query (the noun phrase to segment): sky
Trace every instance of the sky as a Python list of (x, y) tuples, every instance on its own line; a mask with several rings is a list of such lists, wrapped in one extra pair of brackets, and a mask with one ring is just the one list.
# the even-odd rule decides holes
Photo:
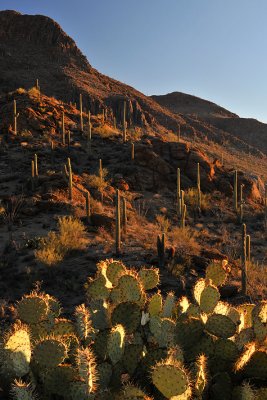
[(76, 42), (94, 68), (107, 75), (130, 85), (147, 95), (168, 93), (178, 91), (195, 95), (214, 102), (243, 117), (253, 117), (267, 123), (267, 25), (266, 21), (267, 11), (267, 0), (75, 0), (0, 0), (0, 10), (11, 9), (30, 14), (43, 14), (55, 19)]

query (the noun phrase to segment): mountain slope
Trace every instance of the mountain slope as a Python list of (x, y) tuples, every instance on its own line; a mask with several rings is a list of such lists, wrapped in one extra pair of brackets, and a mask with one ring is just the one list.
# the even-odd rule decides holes
[(133, 88), (101, 74), (93, 68), (71, 38), (65, 33), (57, 23), (50, 18), (39, 15), (23, 15), (14, 11), (0, 11), (0, 68), (1, 72), (0, 83), (0, 93), (7, 93), (20, 87), (30, 88), (35, 84), (35, 79), (39, 78), (39, 82), (43, 93), (66, 101), (78, 102), (80, 92), (84, 97), (84, 107), (89, 108), (95, 114), (101, 112), (106, 106), (120, 121), (123, 110), (123, 100), (127, 99), (127, 118), (129, 124), (134, 123), (140, 125), (161, 125), (173, 129), (177, 129), (178, 123), (183, 123), (182, 119), (170, 113), (167, 109), (163, 109), (156, 102)]
[(212, 102), (190, 95), (179, 92), (174, 92), (165, 95), (151, 96), (152, 99), (158, 102), (161, 106), (166, 108), (173, 113), (183, 115), (184, 119), (192, 118), (197, 120), (200, 125), (207, 124), (214, 130), (220, 130), (222, 137), (228, 134), (227, 140), (229, 139), (229, 135), (237, 138), (244, 142), (248, 145), (256, 148), (267, 155), (267, 125), (254, 119), (245, 118), (241, 118), (237, 115), (219, 106)]

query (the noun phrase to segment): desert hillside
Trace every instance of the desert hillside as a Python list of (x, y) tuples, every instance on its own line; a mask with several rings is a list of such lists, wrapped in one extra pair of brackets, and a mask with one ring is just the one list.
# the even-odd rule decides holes
[[(267, 364), (267, 245), (267, 157), (258, 135), (251, 136), (243, 127), (243, 119), (211, 102), (180, 94), (150, 98), (130, 87), (103, 75), (92, 67), (73, 41), (56, 22), (47, 17), (23, 15), (13, 11), (1, 11), (0, 16), (0, 216), (0, 399), (29, 400), (266, 400)], [(246, 121), (249, 126), (264, 135), (264, 129), (254, 121)]]

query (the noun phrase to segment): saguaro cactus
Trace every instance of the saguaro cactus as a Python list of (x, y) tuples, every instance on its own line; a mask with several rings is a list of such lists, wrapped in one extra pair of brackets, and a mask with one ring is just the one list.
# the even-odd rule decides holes
[(34, 154), (34, 171), (35, 177), (38, 177), (38, 159), (37, 154)]
[(65, 114), (63, 110), (62, 113), (62, 144), (65, 145)]
[(251, 239), (250, 235), (246, 235), (246, 254), (247, 262), (250, 263), (251, 259)]
[(18, 112), (17, 114), (17, 109), (16, 100), (14, 100), (13, 105), (13, 129), (15, 134), (17, 134), (17, 121), (19, 114)]
[(124, 101), (123, 116), (123, 142), (125, 143), (127, 139), (127, 129), (126, 114), (126, 101)]
[(32, 190), (36, 189), (35, 188), (35, 173), (34, 160), (32, 160), (31, 163), (31, 178)]
[(234, 190), (233, 195), (234, 209), (237, 214), (238, 210), (238, 174), (236, 169), (234, 172)]
[(120, 194), (118, 188), (116, 191), (116, 217), (115, 236), (115, 240), (116, 250), (116, 254), (119, 255), (121, 251), (121, 223), (120, 204)]
[(80, 94), (80, 128), (83, 133), (84, 128), (83, 125), (83, 103), (82, 94)]
[(247, 262), (246, 237), (246, 224), (243, 224), (242, 227), (242, 239), (241, 258), (242, 277), (242, 293), (245, 295), (247, 295)]
[(114, 115), (113, 121), (113, 125), (115, 130), (117, 129), (117, 123), (116, 118)]
[(125, 197), (122, 197), (122, 225), (124, 234), (126, 235), (127, 231), (127, 206)]
[(135, 157), (135, 147), (134, 143), (131, 143), (131, 160), (134, 161)]
[(91, 209), (90, 194), (91, 193), (87, 192), (85, 193), (86, 207), (86, 213), (87, 221), (90, 222), (91, 213)]
[(161, 239), (159, 235), (158, 234), (157, 241), (157, 251), (158, 255), (159, 267), (163, 268), (165, 263), (165, 234), (163, 233), (161, 237)]
[(184, 228), (185, 228), (185, 224), (186, 216), (187, 208), (186, 203), (185, 205), (183, 201), (182, 211), (181, 222), (181, 227)]
[(73, 185), (72, 174), (72, 170), (71, 161), (69, 157), (67, 160), (68, 177), (69, 194), (69, 200), (72, 201), (73, 197)]
[(180, 172), (180, 168), (177, 168), (177, 208), (178, 216), (181, 217), (182, 206), (181, 201), (181, 187)]

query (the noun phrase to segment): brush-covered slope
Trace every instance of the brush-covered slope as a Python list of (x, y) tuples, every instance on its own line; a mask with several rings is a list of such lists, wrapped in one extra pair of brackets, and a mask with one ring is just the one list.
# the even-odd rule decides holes
[(123, 111), (123, 101), (127, 99), (127, 116), (128, 124), (137, 124), (141, 126), (150, 125), (156, 127), (160, 125), (176, 130), (179, 123), (184, 123), (180, 118), (172, 114), (166, 109), (162, 109), (158, 103), (132, 88), (106, 76), (101, 74), (93, 68), (74, 42), (61, 28), (56, 22), (46, 16), (36, 15), (23, 15), (15, 11), (0, 11), (0, 68), (1, 72), (0, 83), (0, 93), (6, 93), (20, 87), (31, 88), (38, 77), (43, 94), (67, 101), (78, 102), (80, 92), (84, 97), (84, 108), (90, 108), (91, 112), (96, 114), (106, 108), (120, 121)]
[(151, 98), (170, 111), (175, 114), (183, 115), (183, 118), (189, 123), (188, 118), (196, 119), (200, 125), (209, 124), (212, 131), (219, 130), (223, 141), (226, 133), (228, 135), (227, 140), (229, 140), (229, 135), (231, 141), (235, 137), (250, 146), (255, 148), (264, 153), (267, 154), (267, 125), (254, 119), (245, 118), (241, 118), (237, 115), (223, 108), (212, 102), (190, 95), (179, 92), (175, 92), (164, 95), (158, 95), (151, 96)]

